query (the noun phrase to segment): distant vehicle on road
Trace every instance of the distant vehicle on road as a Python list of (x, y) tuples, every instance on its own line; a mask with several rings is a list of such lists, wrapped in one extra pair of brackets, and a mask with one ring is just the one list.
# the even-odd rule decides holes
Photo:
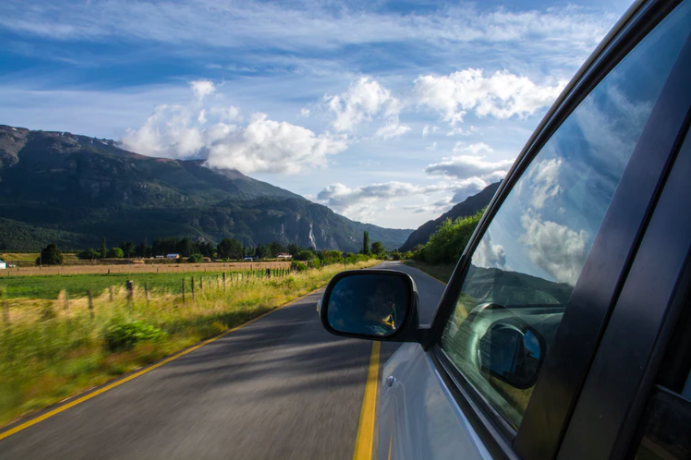
[(431, 324), (418, 324), (416, 285), (407, 273), (367, 269), (341, 273), (329, 283), (318, 312), (326, 329), (336, 335), (404, 343), (382, 369), (377, 442), (381, 459), (524, 459), (529, 460), (691, 458), (691, 138), (691, 0), (681, 2), (647, 1), (635, 3), (570, 82), (531, 137), (492, 200), (463, 253), (441, 299)]
[(166, 255), (166, 259), (178, 259), (180, 258), (180, 254), (175, 253), (171, 253)]
[(244, 257), (244, 259), (242, 260), (247, 261), (253, 261), (253, 258), (251, 257)]

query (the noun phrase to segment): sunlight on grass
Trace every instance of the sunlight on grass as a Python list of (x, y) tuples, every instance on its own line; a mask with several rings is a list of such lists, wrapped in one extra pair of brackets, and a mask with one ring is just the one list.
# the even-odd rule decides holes
[[(202, 340), (212, 337), (325, 285), (332, 276), (345, 268), (341, 265), (332, 265), (322, 268), (270, 278), (235, 273), (227, 277), (225, 287), (220, 276), (195, 277), (194, 302), (190, 285), (191, 277), (180, 274), (177, 281), (186, 280), (185, 303), (180, 292), (150, 292), (147, 300), (143, 286), (135, 285), (131, 296), (122, 284), (114, 288), (112, 301), (109, 288), (93, 294), (90, 309), (88, 297), (71, 297), (63, 291), (56, 299), (1, 298), (4, 329), (0, 335), (0, 426), (21, 415), (41, 409), (122, 374), (151, 363)], [(110, 330), (112, 334), (124, 334), (128, 338), (117, 341), (115, 348), (105, 342)], [(369, 267), (380, 261), (371, 260), (346, 267), (352, 269)]]

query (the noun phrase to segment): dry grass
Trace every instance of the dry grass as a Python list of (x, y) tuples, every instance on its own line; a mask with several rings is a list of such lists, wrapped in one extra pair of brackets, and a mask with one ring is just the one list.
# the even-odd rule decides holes
[(290, 262), (252, 262), (204, 263), (194, 264), (188, 263), (168, 264), (124, 264), (102, 265), (74, 265), (33, 267), (19, 267), (0, 271), (0, 277), (33, 276), (71, 275), (88, 274), (131, 274), (154, 273), (180, 273), (206, 271), (246, 270), (279, 269), (286, 269), (290, 267)]
[[(63, 293), (54, 300), (30, 299), (1, 300), (3, 313), (9, 321), (0, 337), (0, 426), (19, 416), (40, 409), (106, 381), (116, 376), (160, 359), (181, 349), (243, 323), (322, 286), (336, 273), (343, 270), (343, 265), (333, 265), (317, 270), (310, 270), (281, 277), (265, 278), (235, 277), (224, 285), (206, 279), (203, 292), (196, 283), (194, 303), (188, 289), (184, 303), (180, 294), (163, 292), (151, 294), (148, 300), (141, 286), (135, 286), (132, 302), (124, 287), (115, 288), (112, 302), (107, 289), (93, 297), (91, 310), (87, 297), (66, 298)], [(107, 351), (105, 339), (107, 330), (114, 325), (128, 324), (138, 321), (163, 332), (159, 339), (138, 343), (132, 348), (112, 353)], [(348, 269), (372, 266), (379, 261), (374, 260), (347, 266)]]

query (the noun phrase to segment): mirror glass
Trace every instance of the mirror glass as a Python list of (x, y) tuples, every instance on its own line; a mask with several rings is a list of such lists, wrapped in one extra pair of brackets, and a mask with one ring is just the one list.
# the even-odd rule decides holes
[(513, 325), (494, 324), (480, 340), (480, 345), (478, 349), (478, 362), (482, 370), (502, 381), (516, 388), (525, 389), (535, 385), (541, 363), (542, 351), (542, 345), (535, 333), (529, 329), (524, 330)]
[(335, 330), (341, 332), (371, 336), (384, 337), (394, 334), (405, 321), (411, 304), (409, 287), (405, 280), (399, 275), (375, 274), (352, 275), (340, 279), (333, 287), (326, 306), (329, 325)]

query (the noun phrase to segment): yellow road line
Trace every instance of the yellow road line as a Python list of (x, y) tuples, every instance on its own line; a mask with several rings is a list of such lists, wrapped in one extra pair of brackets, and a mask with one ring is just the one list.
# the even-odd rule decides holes
[(295, 303), (315, 293), (320, 288), (295, 299), (285, 304), (275, 308), (259, 316), (229, 330), (217, 336), (200, 343), (150, 366), (142, 369), (130, 375), (105, 386), (58, 407), (4, 432), (0, 433), (0, 441), (8, 437), (77, 405), (136, 378), (196, 350), (254, 322), (280, 309)]
[(379, 369), (379, 364), (380, 342), (373, 342), (364, 395), (363, 399), (353, 460), (371, 460), (373, 453), (373, 446), (375, 423), (376, 408), (377, 388)]

